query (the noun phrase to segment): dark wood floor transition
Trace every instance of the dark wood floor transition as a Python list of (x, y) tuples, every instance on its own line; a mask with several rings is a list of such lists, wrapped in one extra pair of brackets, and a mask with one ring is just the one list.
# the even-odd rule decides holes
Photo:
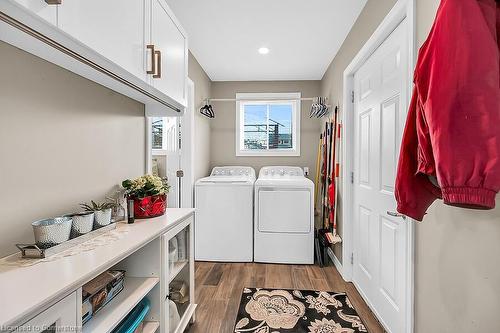
[(285, 265), (246, 263), (219, 263), (197, 262), (195, 266), (196, 292), (196, 301), (198, 305), (195, 324), (190, 327), (188, 333), (232, 333), (239, 305), (241, 295), (243, 287), (250, 287), (321, 290), (326, 291), (346, 292), (370, 333), (385, 332), (353, 285), (345, 282), (334, 267), (321, 268), (317, 266)]

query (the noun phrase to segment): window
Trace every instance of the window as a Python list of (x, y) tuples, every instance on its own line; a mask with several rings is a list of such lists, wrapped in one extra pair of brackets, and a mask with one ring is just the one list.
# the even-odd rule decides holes
[(300, 156), (300, 93), (269, 93), (267, 94), (237, 94), (236, 113), (236, 156)]

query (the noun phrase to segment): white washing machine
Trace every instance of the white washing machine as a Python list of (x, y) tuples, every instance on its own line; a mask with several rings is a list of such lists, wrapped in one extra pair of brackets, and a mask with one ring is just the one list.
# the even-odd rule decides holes
[(215, 167), (212, 171), (210, 176), (197, 181), (195, 185), (195, 205), (196, 209), (195, 218), (195, 259), (202, 261), (247, 262), (253, 262), (253, 194), (255, 179), (256, 178), (254, 169), (250, 167), (226, 166), (228, 167)]
[(255, 183), (254, 249), (254, 261), (259, 262), (293, 264), (314, 264), (314, 183), (304, 176), (303, 170), (299, 167), (279, 167), (271, 166), (262, 168), (259, 173), (259, 177)]

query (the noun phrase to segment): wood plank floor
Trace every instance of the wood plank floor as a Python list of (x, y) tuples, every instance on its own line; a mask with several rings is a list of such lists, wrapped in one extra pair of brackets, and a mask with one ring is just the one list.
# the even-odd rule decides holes
[(328, 267), (293, 265), (261, 264), (253, 263), (220, 263), (196, 262), (195, 269), (196, 289), (195, 301), (198, 305), (196, 312), (196, 322), (189, 328), (188, 333), (232, 333), (239, 305), (242, 289), (248, 287), (321, 290), (326, 291), (346, 292), (356, 310), (367, 327), (369, 333), (380, 333), (384, 332), (381, 326), (359, 294), (352, 283), (346, 283), (334, 267)]

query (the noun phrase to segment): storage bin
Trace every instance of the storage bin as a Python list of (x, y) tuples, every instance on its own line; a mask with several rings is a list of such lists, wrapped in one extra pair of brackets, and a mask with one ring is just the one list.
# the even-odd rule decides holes
[(127, 316), (112, 332), (115, 333), (142, 333), (143, 323), (146, 316), (150, 309), (151, 305), (150, 301), (145, 297)]

